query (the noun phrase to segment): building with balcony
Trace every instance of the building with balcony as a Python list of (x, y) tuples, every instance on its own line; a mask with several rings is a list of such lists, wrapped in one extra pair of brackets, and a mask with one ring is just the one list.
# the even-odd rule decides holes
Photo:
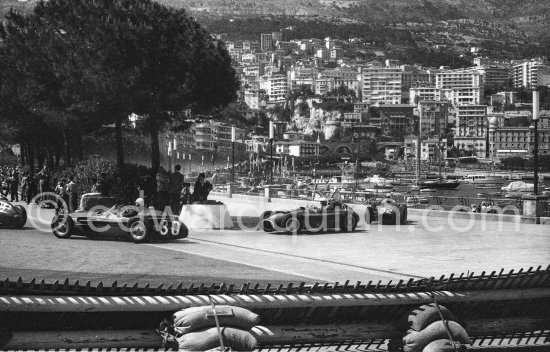
[(512, 69), (512, 79), (514, 87), (518, 88), (521, 87), (532, 88), (536, 87), (540, 85), (545, 85), (550, 84), (550, 67), (544, 64), (543, 60), (531, 60), (518, 64), (514, 65)]
[(402, 76), (402, 72), (400, 68), (388, 67), (366, 67), (361, 70), (362, 91), (361, 89), (362, 101), (372, 105), (377, 104), (401, 104)]
[[(527, 127), (519, 127), (504, 127), (498, 128), (489, 135), (489, 143), (491, 152), (494, 157), (525, 156), (531, 156), (534, 145), (534, 129)], [(550, 129), (546, 128), (538, 128), (539, 140), (539, 155), (550, 155)]]
[(475, 68), (481, 75), (482, 79), (483, 86), (488, 87), (494, 87), (503, 86), (507, 84), (511, 76), (510, 68), (505, 66), (494, 66), (482, 65)]
[(475, 69), (459, 69), (457, 70), (444, 70), (440, 71), (435, 74), (435, 86), (438, 88), (444, 89), (467, 88), (465, 87), (474, 88), (478, 88), (483, 87), (483, 84), (481, 74)]
[(319, 154), (319, 143), (306, 141), (296, 141), (294, 142), (289, 142), (288, 147), (288, 154), (292, 156), (301, 157), (310, 157), (315, 156)]
[(287, 78), (285, 75), (279, 74), (275, 74), (271, 76), (264, 76), (260, 77), (259, 83), (260, 89), (264, 90), (268, 98), (268, 103), (284, 103), (288, 91)]
[(370, 108), (370, 112), (367, 124), (379, 127), (383, 136), (390, 136), (402, 140), (403, 137), (414, 132), (414, 107), (409, 105), (395, 104), (389, 104), (372, 107)]
[(455, 147), (466, 151), (477, 157), (486, 157), (487, 153), (486, 137), (487, 125), (487, 113), (485, 105), (460, 105), (456, 107), (456, 122), (454, 142)]
[(448, 110), (448, 103), (444, 102), (424, 100), (426, 101), (420, 101), (418, 106), (420, 122), (419, 126), (422, 137), (429, 137), (438, 136), (444, 133), (448, 126), (448, 119), (449, 115)]

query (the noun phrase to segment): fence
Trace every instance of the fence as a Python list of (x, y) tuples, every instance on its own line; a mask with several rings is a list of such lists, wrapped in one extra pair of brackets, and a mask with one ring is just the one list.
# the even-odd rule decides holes
[[(452, 210), (486, 212), (500, 212), (502, 209), (504, 214), (517, 215), (523, 215), (523, 200), (520, 196), (508, 197), (500, 195), (492, 196), (476, 196), (478, 197), (462, 196), (432, 195), (428, 193), (397, 193), (382, 189), (380, 189), (375, 192), (370, 192), (350, 190), (351, 191), (338, 191), (343, 201), (352, 204), (364, 204), (384, 198), (390, 193), (392, 198), (399, 203), (405, 203), (409, 208), (416, 209), (425, 209), (431, 207), (436, 206), (440, 209), (448, 211)], [(319, 200), (330, 197), (333, 191), (328, 191), (321, 185), (318, 190), (315, 185), (309, 185), (299, 188), (288, 188), (284, 186), (266, 186), (250, 188), (246, 188), (234, 187), (231, 191), (232, 194), (239, 194), (262, 197), (266, 195), (266, 188), (270, 198), (277, 198), (305, 200)], [(216, 192), (229, 193), (229, 185), (217, 185)], [(545, 201), (544, 217), (550, 217), (550, 201)]]

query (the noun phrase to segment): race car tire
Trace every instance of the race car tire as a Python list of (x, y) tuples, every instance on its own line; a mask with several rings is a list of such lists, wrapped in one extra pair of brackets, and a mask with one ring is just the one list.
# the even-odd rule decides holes
[(259, 218), (259, 226), (261, 230), (266, 231), (266, 229), (263, 224), (263, 221), (271, 216), (274, 213), (271, 211), (266, 211), (262, 213)]
[(299, 219), (291, 216), (286, 219), (284, 223), (284, 227), (285, 231), (286, 232), (290, 234), (296, 234), (300, 231), (301, 225), (301, 223)]
[(144, 220), (140, 219), (133, 219), (127, 225), (129, 230), (128, 233), (128, 238), (135, 243), (142, 243), (147, 241), (150, 237), (152, 233), (152, 227), (150, 223)]
[[(351, 224), (349, 223), (350, 221), (349, 216), (351, 215), (347, 215), (342, 221), (343, 221), (341, 228), (341, 231), (344, 232), (352, 232), (356, 229), (358, 220), (352, 215), (351, 216)], [(351, 225), (351, 228), (348, 226)]]
[(18, 210), (21, 215), (21, 216), (20, 220), (16, 223), (14, 225), (15, 228), (19, 229), (23, 228), (27, 221), (27, 213), (25, 208), (21, 205), (17, 205), (13, 206)]
[(53, 234), (58, 238), (65, 239), (70, 238), (74, 234), (75, 228), (74, 222), (72, 218), (66, 214), (56, 214), (52, 220), (51, 226)]

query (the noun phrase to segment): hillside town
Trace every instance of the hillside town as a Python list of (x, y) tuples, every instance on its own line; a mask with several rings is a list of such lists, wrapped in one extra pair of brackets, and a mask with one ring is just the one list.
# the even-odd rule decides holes
[[(361, 141), (375, 141), (379, 160), (416, 159), (418, 137), (422, 140), (420, 159), (429, 161), (437, 158), (439, 145), (444, 158), (471, 157), (483, 158), (527, 157), (531, 154), (534, 140), (530, 118), (532, 109), (529, 94), (522, 94), (522, 90), (550, 85), (550, 66), (544, 58), (506, 61), (477, 54), (479, 48), (471, 47), (473, 61), (471, 66), (457, 69), (400, 64), (399, 60), (385, 59), (383, 52), (375, 61), (361, 61), (356, 58), (350, 59), (342, 48), (359, 39), (351, 39), (347, 42), (328, 38), (284, 41), (284, 31), (261, 34), (259, 40), (225, 41), (241, 83), (237, 112), (244, 120), (258, 123), (232, 124), (199, 117), (189, 130), (181, 133), (166, 133), (164, 145), (171, 144), (172, 156), (185, 160), (195, 153), (231, 153), (233, 140), (238, 158), (260, 152), (270, 153), (271, 143), (275, 157), (313, 157), (327, 153), (340, 153), (343, 160), (360, 158), (372, 161), (377, 155), (360, 155)], [(550, 109), (542, 107), (539, 129), (541, 155), (550, 154)], [(271, 121), (274, 130), (270, 138), (266, 121)], [(267, 117), (262, 127), (260, 115)]]

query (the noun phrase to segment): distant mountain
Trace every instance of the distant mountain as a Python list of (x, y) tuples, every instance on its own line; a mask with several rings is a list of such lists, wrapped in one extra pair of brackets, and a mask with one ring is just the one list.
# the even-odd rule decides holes
[[(415, 22), (429, 22), (446, 20), (467, 19), (485, 22), (489, 28), (501, 28), (505, 31), (517, 31), (527, 38), (536, 40), (550, 36), (550, 0), (389, 0), (272, 0), (268, 1), (248, 0), (156, 0), (161, 3), (178, 8), (184, 7), (198, 18), (255, 16), (272, 15), (313, 16), (324, 18), (332, 18), (336, 17), (342, 20), (370, 23), (374, 22), (389, 25), (398, 23)], [(31, 9), (36, 0), (0, 0), (0, 12), (4, 13), (11, 7), (24, 11)]]
[(158, 0), (173, 7), (184, 7), (196, 14), (215, 16), (249, 16), (275, 14), (283, 14), (297, 16), (303, 15), (342, 18), (364, 22), (394, 23), (407, 22), (426, 22), (459, 19), (460, 18), (485, 21), (500, 26), (505, 26), (522, 31), (527, 37), (536, 38), (550, 34), (550, 0), (544, 0), (384, 0), (273, 0), (269, 1), (243, 0)]

